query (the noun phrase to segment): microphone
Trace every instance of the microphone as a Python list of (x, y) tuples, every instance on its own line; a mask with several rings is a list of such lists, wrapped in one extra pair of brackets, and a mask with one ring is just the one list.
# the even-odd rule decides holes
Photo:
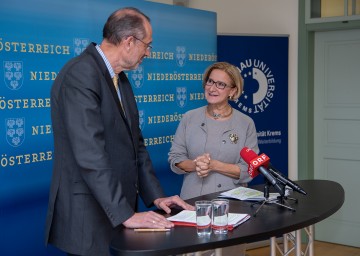
[(260, 173), (275, 187), (278, 192), (282, 195), (284, 194), (284, 189), (278, 184), (276, 179), (275, 178), (266, 167), (268, 166), (270, 159), (267, 155), (263, 154), (259, 156), (252, 150), (246, 147), (245, 147), (240, 151), (240, 155), (248, 165), (248, 172), (250, 176), (250, 177), (254, 178), (255, 177)]
[(276, 177), (276, 179), (282, 183), (284, 185), (286, 185), (292, 188), (293, 190), (298, 192), (304, 195), (308, 194), (297, 184), (286, 177), (280, 172), (276, 169), (270, 164), (269, 167), (268, 167), (271, 174)]

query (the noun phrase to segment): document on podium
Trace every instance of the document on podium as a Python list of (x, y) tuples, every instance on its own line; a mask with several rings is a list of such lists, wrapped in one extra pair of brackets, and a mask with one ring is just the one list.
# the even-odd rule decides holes
[[(264, 193), (261, 191), (245, 187), (237, 187), (237, 188), (226, 191), (220, 194), (218, 197), (229, 198), (241, 200), (256, 201), (261, 201), (265, 200)], [(277, 193), (269, 193), (269, 200), (276, 199), (281, 194)]]
[[(184, 210), (179, 213), (173, 216), (166, 218), (170, 221), (179, 226), (196, 226), (196, 211)], [(229, 213), (228, 216), (228, 230), (231, 230), (248, 220), (251, 216), (248, 214), (234, 213)]]

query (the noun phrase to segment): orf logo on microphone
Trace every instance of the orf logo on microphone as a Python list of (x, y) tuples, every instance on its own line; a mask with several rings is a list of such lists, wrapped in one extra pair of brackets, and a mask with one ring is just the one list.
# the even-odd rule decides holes
[(255, 168), (256, 169), (261, 166), (267, 166), (270, 160), (270, 158), (266, 155), (264, 153), (255, 158), (250, 161), (251, 166)]

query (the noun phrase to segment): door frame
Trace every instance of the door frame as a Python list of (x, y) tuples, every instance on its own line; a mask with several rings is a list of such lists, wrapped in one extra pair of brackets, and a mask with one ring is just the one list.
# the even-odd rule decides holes
[(315, 40), (314, 38), (315, 32), (322, 31), (332, 31), (341, 30), (360, 29), (360, 21), (336, 22), (317, 23), (307, 24), (305, 22), (305, 1), (299, 1), (299, 16), (298, 43), (299, 47), (298, 52), (298, 179), (314, 179), (314, 95), (314, 54)]

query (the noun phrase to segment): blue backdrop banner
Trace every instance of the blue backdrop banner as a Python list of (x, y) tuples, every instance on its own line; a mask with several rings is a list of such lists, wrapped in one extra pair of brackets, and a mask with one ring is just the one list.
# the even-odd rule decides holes
[(108, 16), (116, 9), (127, 6), (137, 7), (150, 17), (153, 28), (153, 52), (136, 70), (127, 72), (129, 79), (132, 84), (140, 114), (141, 128), (158, 176), (167, 195), (179, 194), (182, 178), (171, 172), (167, 160), (167, 156), (176, 128), (184, 112), (205, 104), (201, 81), (204, 70), (217, 59), (216, 44), (216, 13), (137, 0), (81, 0), (77, 1), (63, 0), (34, 0), (30, 1), (16, 0), (3, 0), (0, 4), (0, 60), (2, 72), (0, 72), (0, 153), (0, 254), (9, 256), (14, 255), (63, 255), (54, 248), (46, 248), (44, 244), (44, 229), (49, 187), (52, 171), (53, 147), (52, 129), (50, 115), (50, 89), (55, 78), (62, 67), (69, 59), (79, 55), (90, 42), (100, 43), (102, 38), (102, 28)]
[[(218, 35), (218, 60), (229, 62), (238, 67), (244, 79), (244, 92), (237, 102), (231, 104), (237, 109), (253, 118), (257, 129), (260, 153), (264, 153), (269, 156), (272, 164), (284, 174), (288, 175), (288, 36), (270, 36), (228, 35)], [(263, 183), (263, 177), (260, 175), (252, 181), (252, 184)]]

